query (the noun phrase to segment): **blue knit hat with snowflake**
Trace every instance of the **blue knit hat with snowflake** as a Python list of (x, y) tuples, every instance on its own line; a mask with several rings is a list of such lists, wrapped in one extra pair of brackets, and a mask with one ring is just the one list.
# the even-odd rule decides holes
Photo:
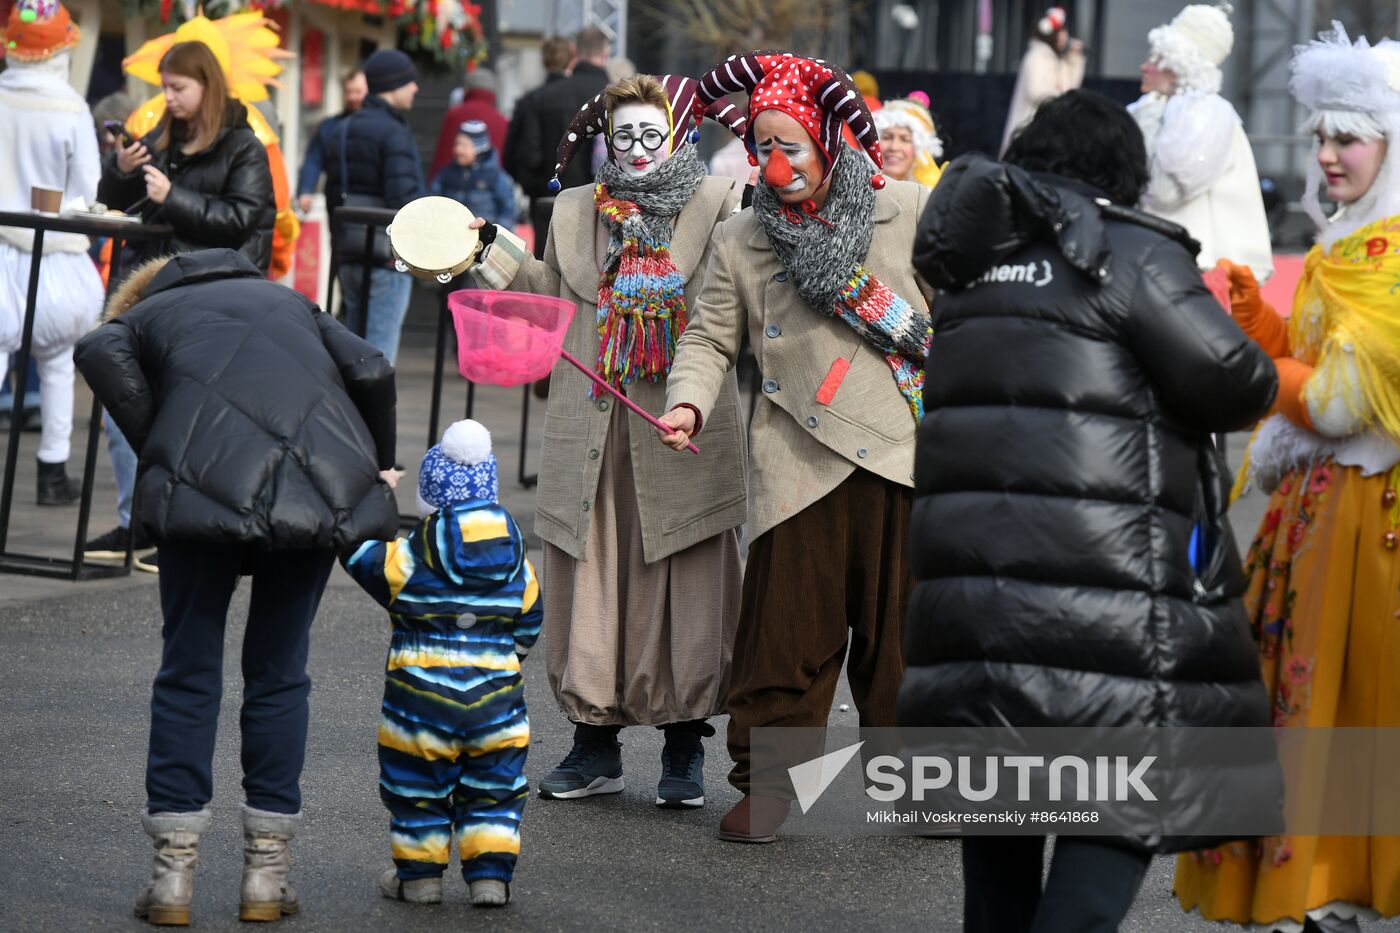
[(431, 448), (424, 457), (419, 474), (418, 487), (419, 509), (425, 513), (470, 500), (498, 501), (498, 472), (490, 435), (486, 428), (476, 420), (462, 420), (452, 424), (444, 432), (441, 443)]

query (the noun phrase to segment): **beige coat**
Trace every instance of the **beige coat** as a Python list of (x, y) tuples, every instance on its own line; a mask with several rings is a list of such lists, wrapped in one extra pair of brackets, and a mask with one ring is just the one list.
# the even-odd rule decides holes
[[(677, 455), (659, 443), (652, 429), (634, 415), (629, 437), (646, 562), (655, 562), (743, 523), (746, 509), (745, 442), (734, 373), (716, 379), (712, 414), (707, 419), (700, 454)], [(579, 561), (583, 559), (607, 434), (612, 397), (590, 398), (591, 381), (562, 358), (551, 373), (536, 501), (538, 535)], [(599, 339), (596, 322), (598, 287), (609, 236), (594, 207), (591, 185), (566, 190), (557, 197), (543, 261), (526, 256), (510, 286), (511, 290), (563, 297), (579, 307), (566, 336), (565, 348), (585, 365), (597, 360)], [(669, 252), (685, 279), (690, 328), (698, 323), (697, 303), (714, 227), (729, 218), (739, 197), (730, 179), (707, 177), (676, 220)], [(643, 381), (628, 386), (627, 396), (653, 415), (665, 411), (665, 385)]]
[[(716, 230), (704, 288), (693, 321), (681, 339), (668, 383), (666, 409), (685, 402), (697, 406), (705, 420), (696, 441), (704, 449), (713, 426), (720, 424), (722, 389), (728, 385), (744, 334), (748, 333), (761, 373), (761, 396), (750, 431), (749, 534), (755, 538), (825, 496), (859, 467), (904, 486), (912, 486), (916, 424), (885, 360), (845, 323), (809, 308), (768, 243), (766, 234), (750, 208)], [(891, 181), (876, 196), (873, 238), (865, 266), (892, 291), (919, 307), (925, 307), (924, 294), (910, 262), (916, 225), (931, 191), (916, 183)], [(850, 365), (828, 405), (820, 404), (817, 394), (839, 359)]]

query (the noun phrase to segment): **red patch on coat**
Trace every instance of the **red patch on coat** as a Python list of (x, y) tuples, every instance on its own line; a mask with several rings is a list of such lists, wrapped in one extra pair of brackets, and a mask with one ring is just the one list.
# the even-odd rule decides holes
[(840, 385), (844, 379), (850, 367), (850, 362), (844, 358), (838, 358), (833, 363), (827, 375), (819, 388), (816, 398), (819, 404), (826, 406), (830, 404)]

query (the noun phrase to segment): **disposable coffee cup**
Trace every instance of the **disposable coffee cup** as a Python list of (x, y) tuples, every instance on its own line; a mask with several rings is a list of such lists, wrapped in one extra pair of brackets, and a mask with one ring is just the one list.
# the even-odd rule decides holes
[(61, 209), (64, 191), (59, 189), (36, 185), (31, 187), (31, 205), (33, 210), (46, 213), (57, 214)]

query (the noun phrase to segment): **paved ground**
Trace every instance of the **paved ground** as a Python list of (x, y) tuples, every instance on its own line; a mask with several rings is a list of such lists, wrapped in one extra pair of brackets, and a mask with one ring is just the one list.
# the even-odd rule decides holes
[[(442, 908), (417, 908), (381, 900), (374, 882), (387, 863), (386, 818), (376, 796), (375, 732), (387, 631), (381, 613), (337, 570), (313, 632), (311, 670), (315, 685), (304, 791), (307, 823), (293, 850), (305, 913), (287, 924), (288, 930), (439, 930), (446, 924), (509, 930), (650, 930), (957, 929), (962, 904), (956, 842), (905, 838), (788, 838), (776, 845), (748, 847), (722, 843), (714, 837), (719, 817), (738, 797), (723, 781), (727, 762), (721, 745), (713, 743), (706, 771), (711, 805), (695, 814), (659, 811), (652, 805), (661, 741), (654, 729), (624, 734), (628, 788), (621, 796), (577, 802), (531, 801), (526, 811), (525, 846), (510, 908), (478, 914), (464, 903), (464, 887), (454, 881)], [(158, 596), (153, 577), (140, 574), (125, 580), (75, 584), (0, 576), (0, 802), (4, 844), (0, 848), (0, 931), (149, 929), (128, 915), (149, 864), (149, 844), (139, 828), (149, 689), (159, 654)], [(237, 724), (238, 663), (246, 587), (231, 614), (223, 723), (216, 761), (215, 821), (201, 849), (195, 908), (199, 930), (235, 930), (239, 865)], [(528, 775), (536, 781), (566, 750), (571, 730), (554, 708), (537, 651), (525, 668), (534, 732)], [(529, 517), (531, 495), (513, 481), (519, 433), (520, 391), (483, 392), (478, 414), (492, 428), (502, 457), (504, 500), (519, 516)], [(1170, 895), (1171, 861), (1158, 859), (1123, 930), (1133, 933), (1222, 929), (1182, 915)], [(72, 533), (73, 511), (32, 508), (33, 436), (26, 436), (15, 534), (25, 547), (61, 549)], [(402, 459), (415, 469), (426, 436), (427, 346), (409, 349), (401, 378)], [(112, 488), (103, 453), (94, 531), (111, 525)], [(1243, 502), (1236, 520), (1248, 530), (1259, 520), (1258, 502)], [(447, 408), (460, 412), (462, 389), (454, 380)], [(849, 723), (855, 714), (833, 712), (833, 722)], [(535, 404), (535, 440), (542, 417)]]

